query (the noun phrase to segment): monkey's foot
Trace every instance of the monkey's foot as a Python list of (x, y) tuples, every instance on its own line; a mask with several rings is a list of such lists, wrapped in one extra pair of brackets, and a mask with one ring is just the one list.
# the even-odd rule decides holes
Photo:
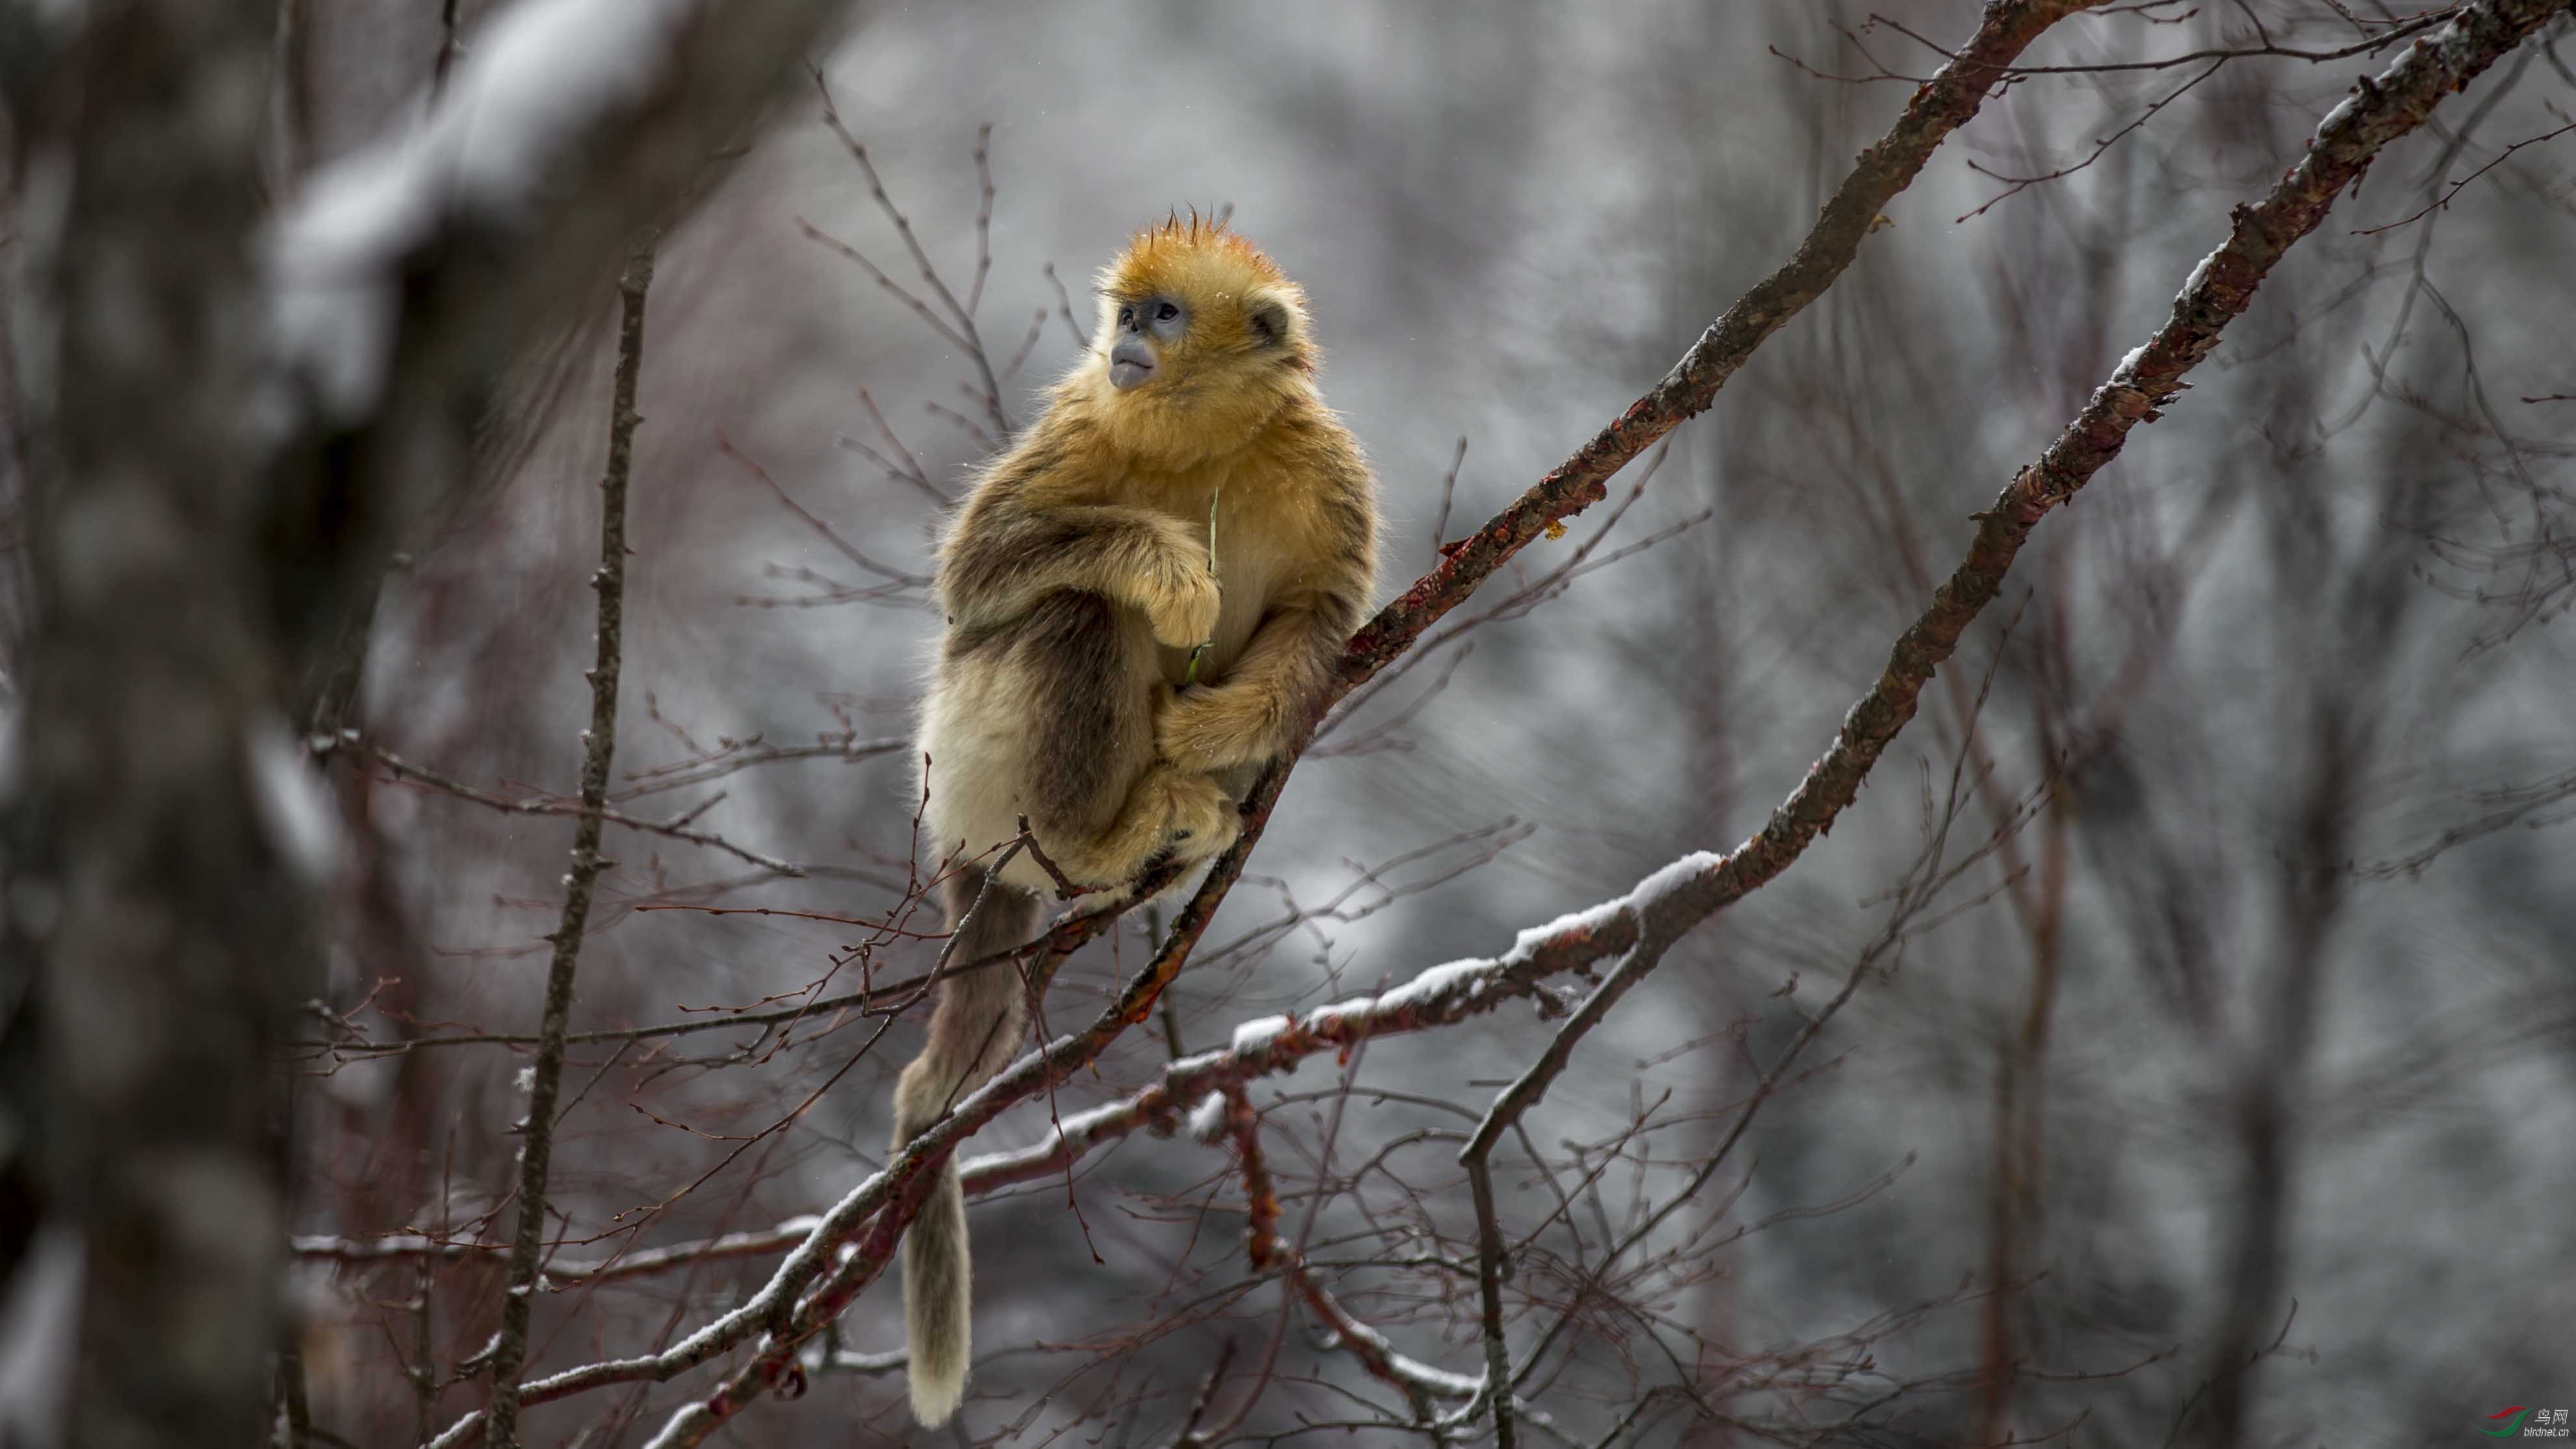
[(1213, 857), (1231, 845), (1240, 833), (1240, 816), (1234, 800), (1213, 779), (1158, 763), (1132, 788), (1115, 822), (1097, 837), (1050, 848), (1060, 868), (1075, 881), (1094, 887), (1120, 887), (1133, 880), (1155, 859), (1191, 864)]
[(1263, 760), (1275, 752), (1281, 717), (1278, 699), (1269, 693), (1242, 683), (1200, 688), (1156, 700), (1155, 723), (1158, 753), (1166, 760), (1188, 771), (1216, 772)]
[(1168, 800), (1169, 813), (1165, 847), (1158, 855), (1187, 865), (1213, 858), (1231, 846), (1240, 835), (1241, 817), (1235, 801), (1208, 776), (1167, 768), (1157, 772)]

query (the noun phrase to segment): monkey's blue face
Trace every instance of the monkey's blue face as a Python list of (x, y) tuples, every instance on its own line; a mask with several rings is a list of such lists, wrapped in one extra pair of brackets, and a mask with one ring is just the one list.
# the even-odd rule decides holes
[(1124, 300), (1119, 307), (1114, 336), (1108, 353), (1110, 382), (1118, 391), (1126, 391), (1146, 383), (1162, 368), (1162, 351), (1185, 335), (1189, 321), (1187, 306), (1179, 297), (1156, 295)]

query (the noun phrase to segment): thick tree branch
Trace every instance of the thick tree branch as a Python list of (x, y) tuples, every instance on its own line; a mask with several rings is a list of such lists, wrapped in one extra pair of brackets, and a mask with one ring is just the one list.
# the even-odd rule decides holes
[(2056, 20), (2089, 7), (2093, 0), (1997, 0), (1987, 6), (1977, 33), (1910, 100), (1898, 123), (1860, 156), (1788, 263), (1749, 290), (1708, 328), (1662, 380), (1568, 459), (1463, 542), (1359, 632), (1342, 661), (1334, 700), (1385, 666), (1488, 576), (1553, 524), (1605, 497), (1608, 479), (1687, 419), (1711, 407), (1718, 392), (1763, 342), (1828, 288), (1849, 265), (1885, 206), (1908, 186), (1940, 143), (1973, 116), (2018, 55)]

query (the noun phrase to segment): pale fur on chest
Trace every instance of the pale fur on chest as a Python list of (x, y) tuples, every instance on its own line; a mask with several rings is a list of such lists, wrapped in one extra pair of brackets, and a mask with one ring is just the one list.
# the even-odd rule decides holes
[[(1211, 647), (1201, 657), (1196, 683), (1220, 685), (1260, 625), (1284, 596), (1320, 570), (1319, 531), (1301, 479), (1257, 452), (1184, 470), (1132, 468), (1120, 475), (1080, 481), (1049, 479), (1042, 485), (1044, 506), (1107, 504), (1167, 513), (1205, 544), (1213, 506), (1220, 612)], [(1030, 732), (1024, 722), (1040, 705), (1023, 670), (1004, 667), (937, 674), (925, 698), (921, 742), (930, 759), (928, 820), (942, 853), (989, 859), (1013, 836), (1028, 807), (1023, 788), (1036, 767), (1029, 755)], [(1154, 655), (1164, 681), (1177, 689), (1189, 678), (1190, 649), (1156, 645), (1139, 615), (1125, 627), (1130, 647)], [(1005, 882), (1049, 895), (1054, 885), (1031, 858), (1019, 857), (1000, 872)], [(1150, 732), (1130, 743), (1144, 752), (1126, 766), (1141, 770), (1152, 756)], [(1235, 790), (1249, 779), (1226, 781)]]
[[(1201, 657), (1196, 683), (1220, 682), (1281, 596), (1308, 576), (1317, 561), (1313, 527), (1293, 490), (1298, 486), (1267, 460), (1256, 455), (1179, 471), (1137, 469), (1102, 493), (1100, 500), (1162, 512), (1182, 522), (1205, 545), (1213, 528), (1213, 565), (1222, 603), (1211, 646)], [(1163, 675), (1176, 688), (1189, 678), (1190, 650), (1166, 647), (1160, 650)]]

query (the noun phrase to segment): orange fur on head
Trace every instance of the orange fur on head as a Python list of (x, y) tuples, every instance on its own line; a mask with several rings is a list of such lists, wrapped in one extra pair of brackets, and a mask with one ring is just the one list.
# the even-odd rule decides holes
[(1252, 345), (1250, 317), (1265, 302), (1277, 307), (1287, 325), (1284, 340), (1290, 349), (1312, 360), (1303, 292), (1252, 241), (1216, 222), (1202, 220), (1194, 210), (1186, 220), (1177, 215), (1136, 234), (1122, 253), (1098, 277), (1105, 326), (1113, 322), (1120, 302), (1160, 293), (1180, 295), (1205, 312), (1206, 336), (1194, 316), (1189, 343), (1192, 350), (1230, 350)]
[[(1067, 392), (1077, 397), (1121, 444), (1146, 457), (1184, 465), (1237, 444), (1294, 398), (1314, 398), (1312, 378), (1317, 360), (1303, 292), (1250, 240), (1193, 212), (1139, 232), (1099, 276), (1101, 353), (1067, 380)], [(1189, 307), (1188, 331), (1175, 342), (1158, 345), (1158, 376), (1124, 395), (1109, 386), (1104, 340), (1114, 335), (1120, 306), (1158, 295), (1181, 298)]]

